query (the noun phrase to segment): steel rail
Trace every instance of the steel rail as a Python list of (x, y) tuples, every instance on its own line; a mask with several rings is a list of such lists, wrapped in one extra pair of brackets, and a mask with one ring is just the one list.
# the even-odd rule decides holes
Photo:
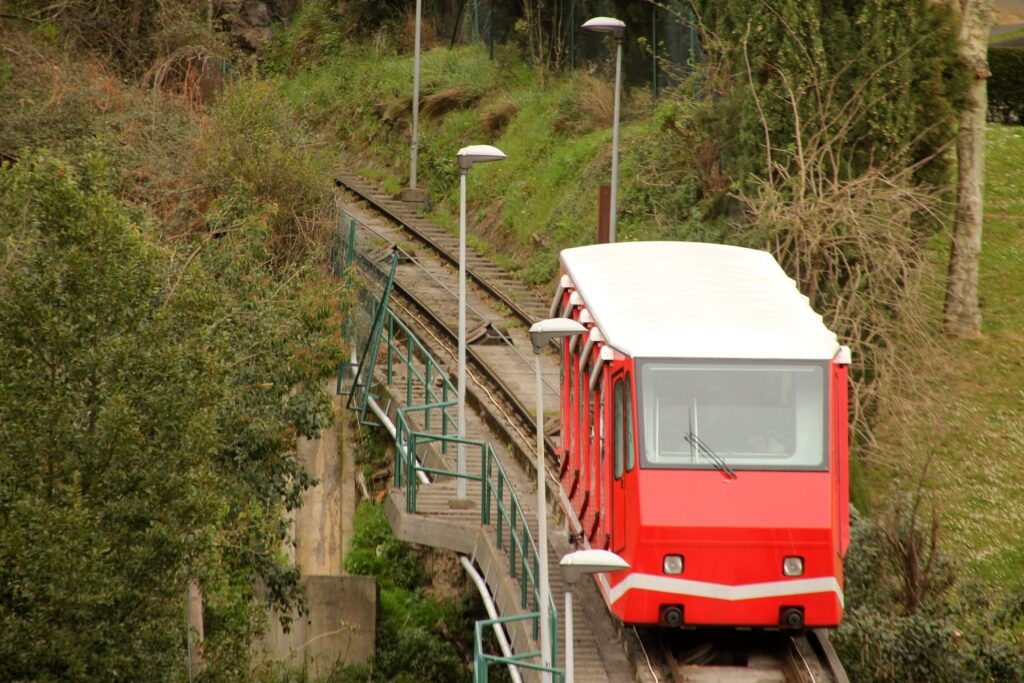
[[(498, 428), (513, 443), (516, 438), (525, 440), (527, 447), (530, 442), (529, 429), (535, 425), (534, 416), (518, 397), (501, 378), (481, 357), (471, 346), (466, 349), (469, 359), (484, 376), (487, 380), (495, 385), (521, 422), (514, 433), (508, 425), (498, 421), (492, 426)], [(395, 290), (435, 327), (443, 331), (452, 343), (457, 343), (457, 332), (446, 325), (439, 315), (423, 302), (396, 278), (394, 285)], [(556, 449), (553, 441), (545, 434), (546, 455), (550, 463), (557, 463)], [(529, 447), (524, 452), (521, 448), (524, 459), (530, 460)], [(444, 349), (450, 353), (452, 349)]]
[[(378, 212), (399, 225), (417, 239), (431, 248), (446, 261), (457, 268), (459, 264), (457, 255), (452, 254), (435, 240), (374, 198), (370, 193), (358, 180), (344, 174), (340, 174), (335, 177), (336, 185), (356, 195), (369, 204)], [(528, 327), (537, 321), (536, 317), (527, 312), (521, 305), (510, 297), (496, 285), (467, 264), (466, 271), (468, 276), (481, 288), (498, 300)]]
[[(529, 447), (533, 438), (524, 430), (531, 430), (535, 425), (535, 417), (516, 394), (469, 344), (467, 351), (469, 360), (500, 392), (504, 401), (511, 406), (521, 423), (514, 431), (500, 420), (492, 420), (492, 426), (503, 433), (510, 442), (515, 442), (517, 437), (524, 440), (527, 447), (518, 449), (524, 460), (532, 463), (532, 452)], [(382, 214), (422, 240), (444, 260), (457, 266), (457, 258), (375, 200), (357, 186), (346, 181), (344, 177), (339, 177), (334, 180), (338, 185), (367, 201), (375, 211)], [(441, 317), (400, 281), (397, 277), (393, 285), (396, 291), (433, 325), (445, 333), (452, 345), (458, 342), (457, 331), (448, 326)], [(482, 288), (506, 307), (528, 326), (535, 321), (505, 293), (497, 289), (496, 285), (488, 283), (477, 276), (472, 276), (478, 284), (483, 283)], [(560, 463), (556, 454), (558, 450), (553, 440), (545, 433), (545, 449), (548, 463), (557, 467)], [(365, 224), (363, 228), (382, 236)], [(415, 263), (416, 259), (407, 254), (410, 261)], [(484, 319), (478, 311), (477, 316)]]
[(812, 647), (819, 657), (819, 661), (825, 666), (834, 683), (850, 683), (850, 680), (831, 642), (828, 630), (818, 628), (808, 631), (807, 637)]

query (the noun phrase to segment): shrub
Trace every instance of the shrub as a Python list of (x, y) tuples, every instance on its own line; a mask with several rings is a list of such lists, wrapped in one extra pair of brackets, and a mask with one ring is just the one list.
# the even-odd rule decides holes
[(397, 587), (416, 588), (423, 585), (429, 577), (407, 545), (395, 537), (381, 507), (364, 501), (357, 509), (355, 524), (356, 531), (349, 551), (345, 559), (345, 568), (349, 573), (375, 576), (382, 587)]
[(1024, 601), (1016, 591), (1005, 601), (969, 583), (958, 583), (957, 568), (938, 542), (939, 530), (935, 516), (925, 521), (921, 516), (921, 498), (900, 501), (878, 522), (854, 514), (851, 525), (851, 546), (845, 562), (847, 612), (832, 639), (851, 680), (866, 683), (909, 683), (919, 681), (950, 683), (1024, 680), (1024, 655), (1017, 640), (1024, 611)]
[(958, 58), (956, 21), (947, 5), (923, 0), (781, 1), (743, 0), (726, 3), (703, 0), (695, 3), (704, 24), (704, 47), (717, 77), (706, 84), (705, 92), (721, 102), (719, 116), (707, 123), (723, 143), (728, 174), (738, 183), (744, 183), (750, 173), (762, 176), (773, 171), (772, 160), (764, 157), (766, 143), (781, 151), (798, 144), (791, 122), (797, 116), (824, 136), (840, 138), (845, 144), (836, 154), (831, 171), (841, 177), (857, 175), (890, 159), (900, 164), (917, 163), (914, 180), (939, 185), (948, 182), (949, 155), (943, 153), (955, 135), (958, 110), (968, 75)]
[(333, 224), (325, 207), (329, 207), (328, 158), (315, 139), (296, 122), (290, 108), (273, 81), (243, 80), (232, 85), (217, 104), (196, 148), (192, 163), (209, 198), (227, 195), (249, 195), (244, 201), (259, 201), (266, 207), (271, 233), (270, 255), (276, 264), (299, 262), (308, 254), (327, 247)]

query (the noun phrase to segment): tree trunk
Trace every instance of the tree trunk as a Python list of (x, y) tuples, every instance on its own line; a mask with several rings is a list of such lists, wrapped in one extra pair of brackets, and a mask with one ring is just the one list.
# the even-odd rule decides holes
[(187, 584), (185, 597), (186, 607), (187, 642), (188, 678), (190, 682), (197, 678), (203, 667), (203, 642), (205, 638), (203, 618), (203, 608), (201, 591), (198, 581), (192, 580)]
[(975, 74), (968, 93), (966, 108), (961, 114), (957, 144), (958, 164), (957, 201), (945, 302), (944, 325), (947, 335), (955, 337), (974, 337), (980, 334), (981, 322), (978, 287), (978, 275), (982, 241), (984, 152), (987, 100), (987, 79), (990, 75), (987, 63), (988, 35), (992, 19), (991, 0), (956, 0), (961, 19), (960, 40), (961, 56)]

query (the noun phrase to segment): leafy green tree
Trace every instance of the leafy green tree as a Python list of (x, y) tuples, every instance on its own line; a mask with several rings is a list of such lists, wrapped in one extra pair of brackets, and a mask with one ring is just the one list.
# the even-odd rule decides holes
[(152, 243), (148, 227), (106, 189), (114, 175), (101, 157), (88, 157), (80, 167), (41, 153), (0, 169), (0, 406), (0, 680), (162, 680), (175, 678), (184, 663), (183, 595), (187, 581), (197, 578), (204, 590), (209, 677), (244, 679), (249, 642), (262, 621), (262, 603), (289, 607), (299, 599), (298, 578), (281, 553), (288, 528), (282, 516), (311, 480), (293, 458), (296, 436), (315, 436), (330, 420), (331, 408), (320, 382), (339, 358), (329, 292), (312, 284), (316, 272), (308, 266), (275, 269), (269, 256), (271, 208), (240, 191), (210, 212), (211, 224), (234, 230), (187, 240), (176, 252)]
[(208, 465), (218, 447), (217, 408), (225, 388), (217, 359), (208, 356), (194, 309), (203, 296), (182, 287), (178, 296), (168, 296), (164, 254), (149, 244), (114, 197), (102, 190), (104, 168), (95, 161), (81, 173), (62, 160), (39, 156), (0, 171), (0, 338), (0, 354), (5, 360), (0, 376), (0, 634), (0, 679), (148, 679), (157, 671), (172, 672), (181, 657), (181, 594), (192, 563), (206, 555), (216, 528), (222, 475)]
[(958, 107), (962, 105), (967, 76), (957, 56), (956, 23), (947, 5), (921, 0), (821, 0), (811, 3), (794, 0), (769, 3), (757, 0), (724, 3), (699, 1), (694, 2), (703, 25), (707, 50), (718, 71), (709, 86), (717, 99), (715, 133), (723, 142), (723, 162), (730, 177), (741, 183), (752, 174), (765, 178), (774, 172), (773, 163), (791, 167), (802, 144), (825, 140), (831, 148), (833, 172), (844, 178), (855, 177), (869, 168), (886, 169), (916, 164), (916, 179), (937, 186), (947, 186), (950, 166), (947, 150), (955, 134)]

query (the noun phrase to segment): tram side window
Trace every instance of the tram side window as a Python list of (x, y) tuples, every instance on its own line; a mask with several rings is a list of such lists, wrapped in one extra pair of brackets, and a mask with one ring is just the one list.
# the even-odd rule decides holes
[[(588, 390), (587, 395), (587, 414), (589, 439), (586, 445), (586, 452), (589, 453), (589, 473), (588, 486), (594, 487), (598, 480), (597, 461), (595, 450), (597, 443), (596, 437), (595, 408), (597, 398), (596, 393), (598, 389), (596, 386), (593, 390)], [(581, 376), (583, 382), (589, 387), (588, 379), (591, 369), (590, 365), (588, 364)]]
[(582, 454), (586, 453), (586, 444), (584, 429), (585, 422), (584, 417), (585, 401), (587, 400), (584, 382), (584, 373), (582, 369), (575, 371), (577, 375), (577, 391), (576, 395), (577, 407), (577, 422), (578, 428), (576, 431), (581, 457), (581, 468), (583, 459)]
[(633, 421), (632, 416), (633, 394), (630, 374), (626, 374), (622, 383), (625, 396), (623, 403), (623, 417), (625, 429), (624, 443), (625, 455), (625, 468), (627, 472), (634, 470), (636, 460), (636, 451), (634, 442)]
[(565, 442), (563, 445), (571, 454), (575, 438), (575, 429), (572, 420), (567, 411), (572, 409), (574, 404), (575, 384), (573, 380), (572, 359), (572, 355), (567, 342), (565, 342), (565, 357), (562, 370), (563, 376), (568, 398), (566, 415), (564, 417), (565, 423), (563, 427), (564, 434), (563, 438)]
[(624, 469), (624, 456), (626, 435), (624, 426), (624, 422), (629, 423), (624, 418), (626, 411), (624, 392), (624, 383), (621, 378), (617, 378), (614, 383), (613, 391), (614, 395), (614, 446), (615, 450), (614, 459), (614, 477), (619, 480), (623, 475)]
[(601, 510), (608, 510), (607, 491), (608, 485), (605, 464), (606, 460), (605, 451), (605, 432), (607, 419), (606, 410), (605, 392), (606, 388), (604, 381), (602, 381), (598, 384), (597, 391), (599, 392), (598, 407), (599, 412), (597, 417), (600, 421), (598, 427), (598, 464)]

